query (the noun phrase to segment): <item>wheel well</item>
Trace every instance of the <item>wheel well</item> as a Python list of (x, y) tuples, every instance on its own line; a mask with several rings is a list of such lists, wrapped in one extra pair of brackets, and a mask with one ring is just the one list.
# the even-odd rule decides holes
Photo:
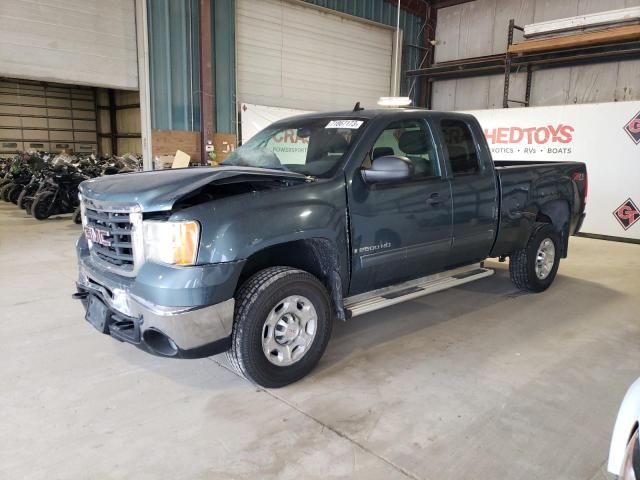
[(569, 231), (570, 213), (569, 203), (561, 199), (544, 204), (537, 213), (536, 220), (538, 222), (551, 224), (557, 230), (560, 235), (562, 243), (562, 250), (561, 255), (564, 259), (567, 256)]
[(275, 266), (286, 266), (303, 270), (313, 275), (323, 283), (330, 295), (336, 316), (341, 320), (345, 320), (343, 301), (342, 284), (338, 260), (335, 247), (328, 239), (314, 238), (287, 242), (271, 246), (252, 254), (247, 260), (240, 275), (236, 291), (252, 275), (265, 268)]

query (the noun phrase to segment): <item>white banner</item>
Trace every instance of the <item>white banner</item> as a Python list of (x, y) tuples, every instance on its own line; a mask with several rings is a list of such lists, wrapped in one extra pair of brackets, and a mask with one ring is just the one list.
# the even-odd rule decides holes
[(581, 232), (627, 238), (640, 239), (640, 128), (640, 101), (624, 102), (469, 111), (480, 120), (495, 160), (550, 161), (581, 161), (587, 164), (589, 187), (585, 220)]
[[(640, 101), (607, 103), (469, 111), (481, 122), (495, 160), (534, 161), (580, 161), (587, 164), (589, 188), (585, 221), (581, 232), (627, 238), (640, 239)], [(307, 112), (297, 110), (242, 104), (242, 136), (243, 142), (274, 121)]]
[(243, 142), (245, 142), (258, 132), (272, 123), (285, 118), (311, 112), (309, 111), (297, 110), (285, 108), (272, 107), (245, 103), (241, 103), (241, 137)]

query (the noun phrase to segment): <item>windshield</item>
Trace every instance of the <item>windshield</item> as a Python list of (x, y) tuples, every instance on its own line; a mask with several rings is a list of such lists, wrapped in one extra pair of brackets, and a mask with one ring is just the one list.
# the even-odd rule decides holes
[(343, 163), (343, 158), (354, 142), (365, 123), (363, 119), (341, 119), (321, 118), (311, 119), (307, 118), (268, 127), (258, 133), (237, 149), (223, 161), (220, 165), (244, 166), (285, 170), (316, 177), (330, 178)]

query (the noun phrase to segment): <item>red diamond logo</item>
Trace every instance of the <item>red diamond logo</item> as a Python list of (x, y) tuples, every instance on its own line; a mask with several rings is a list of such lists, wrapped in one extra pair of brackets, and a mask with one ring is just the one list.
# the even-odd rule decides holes
[(613, 214), (625, 231), (632, 226), (640, 219), (640, 211), (633, 201), (629, 198), (613, 212)]
[(624, 129), (629, 135), (636, 145), (640, 143), (640, 111), (629, 121), (629, 123), (624, 126)]

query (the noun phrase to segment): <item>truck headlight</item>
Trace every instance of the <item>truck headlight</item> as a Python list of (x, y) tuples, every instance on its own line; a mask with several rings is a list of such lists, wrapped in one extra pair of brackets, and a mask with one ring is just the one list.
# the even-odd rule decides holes
[(143, 222), (143, 232), (145, 259), (173, 265), (194, 265), (196, 261), (200, 234), (200, 226), (198, 222), (194, 221), (181, 221), (177, 222), (167, 221), (157, 221), (149, 220)]

